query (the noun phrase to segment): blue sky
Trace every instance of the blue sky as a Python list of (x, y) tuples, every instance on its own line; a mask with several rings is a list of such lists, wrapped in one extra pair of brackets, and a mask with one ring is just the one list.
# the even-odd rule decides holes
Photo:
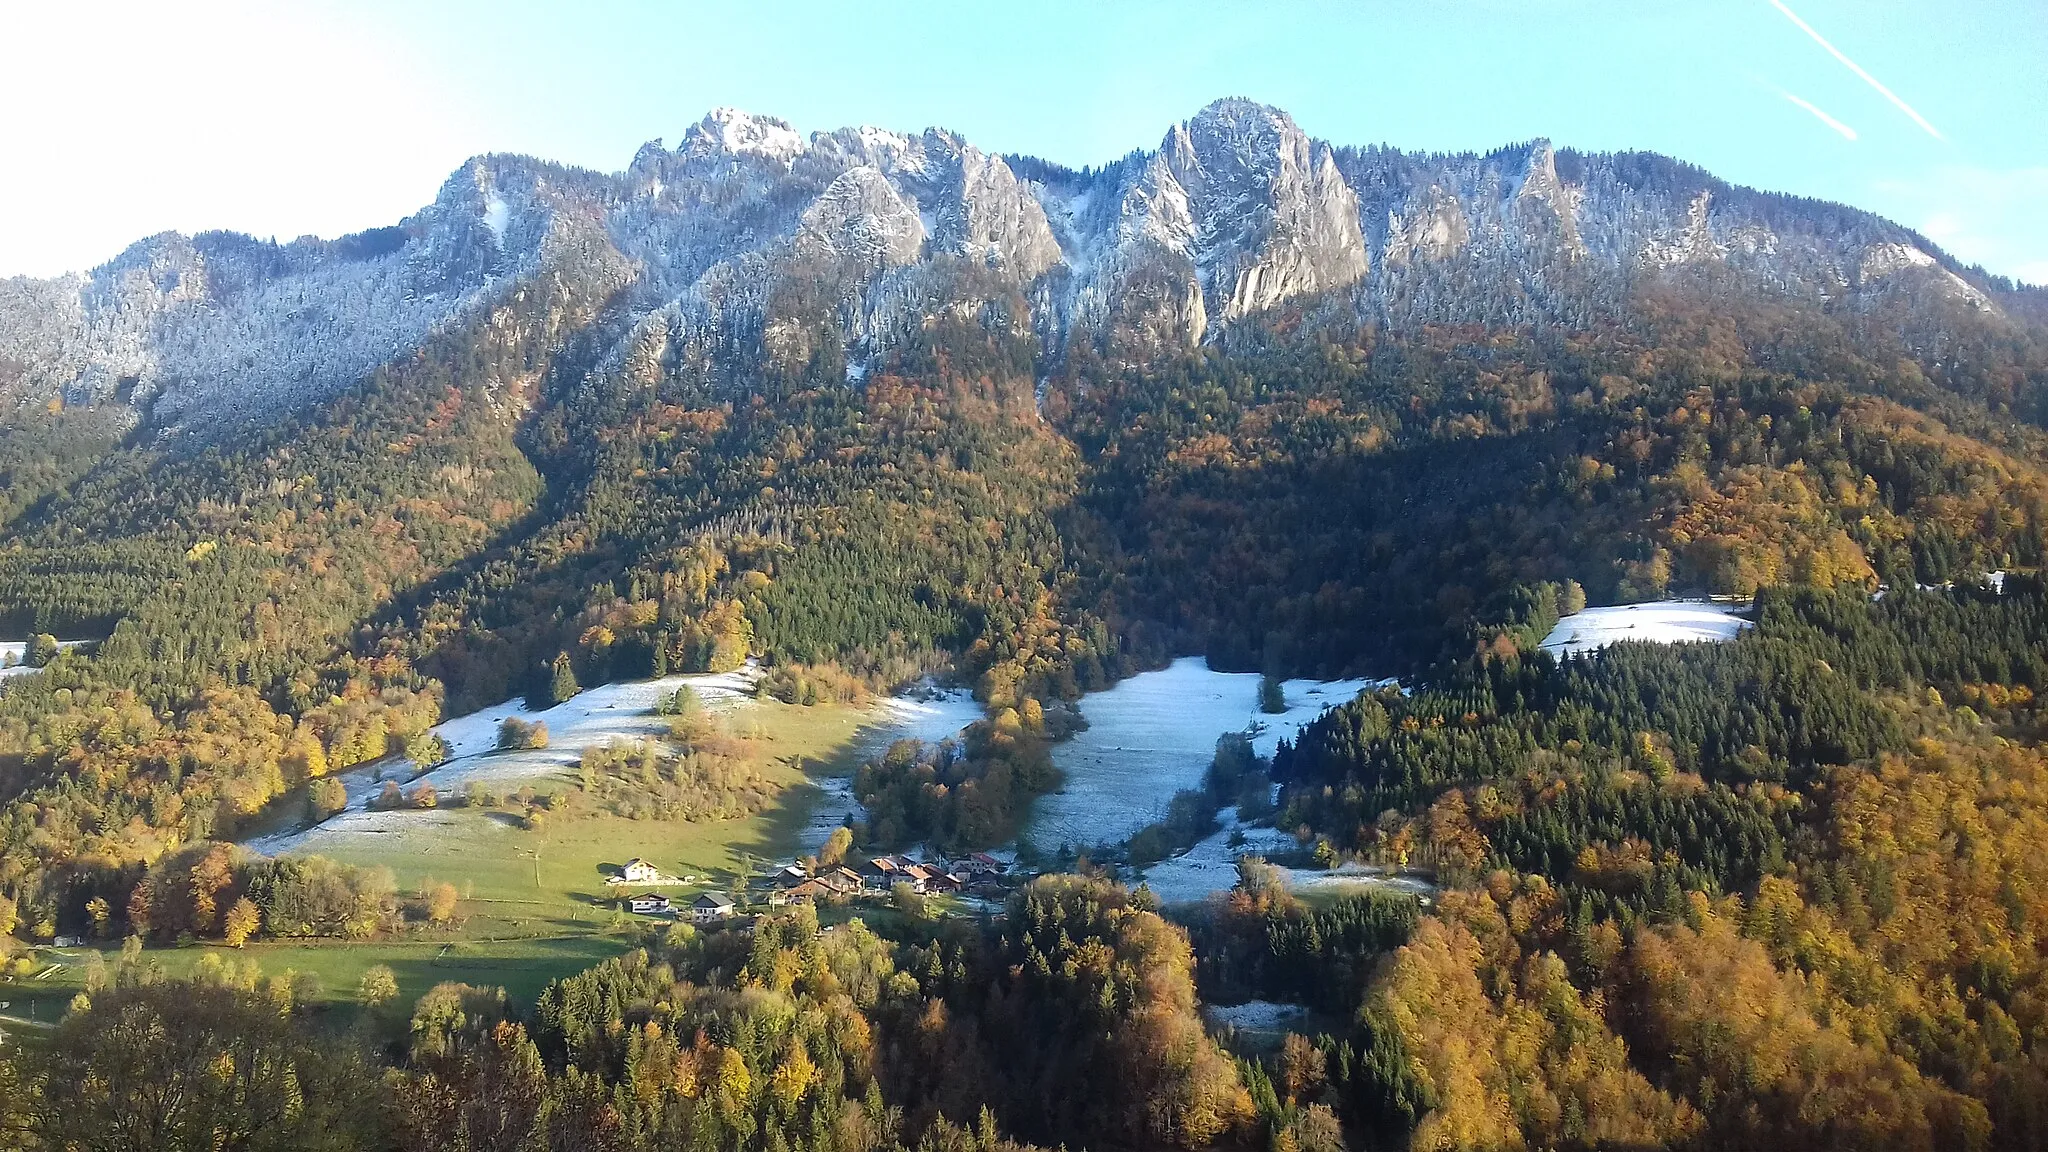
[(282, 5), (240, 0), (50, 4), (0, 0), (10, 32), (0, 42), (0, 144), (11, 178), (0, 182), (0, 275), (86, 268), (156, 230), (228, 227), (264, 235), (333, 234), (395, 221), (421, 205), (468, 154), (509, 150), (616, 171), (645, 139), (675, 139), (710, 107), (728, 104), (789, 119), (802, 132), (864, 122), (902, 130), (945, 125), (985, 148), (1089, 165), (1156, 144), (1167, 126), (1220, 95), (1245, 95), (1287, 108), (1309, 133), (1335, 141), (1428, 150), (1482, 149), (1537, 136), (1589, 150), (1641, 148), (1673, 154), (1739, 183), (1857, 204), (1918, 228), (1966, 260), (2036, 282), (2048, 282), (2048, 10), (2043, 0), (1267, 0), (1261, 3), (698, 3), (609, 0), (359, 0)]

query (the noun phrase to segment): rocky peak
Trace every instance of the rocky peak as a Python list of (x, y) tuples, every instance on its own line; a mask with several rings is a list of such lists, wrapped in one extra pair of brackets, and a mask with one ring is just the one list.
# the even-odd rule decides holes
[(758, 116), (728, 106), (714, 109), (688, 131), (678, 150), (692, 157), (703, 157), (715, 155), (764, 157), (786, 166), (807, 150), (805, 140), (785, 121), (772, 117)]
[(1557, 171), (1555, 150), (1548, 140), (1538, 140), (1530, 146), (1524, 174), (1516, 195), (1517, 206), (1526, 210), (1533, 207), (1539, 216), (1546, 214), (1554, 222), (1564, 249), (1573, 257), (1585, 255), (1586, 249), (1578, 231), (1577, 214), (1580, 192), (1563, 182)]
[(1003, 159), (966, 146), (959, 155), (960, 181), (957, 205), (941, 216), (940, 240), (958, 254), (994, 268), (1008, 269), (1024, 280), (1032, 280), (1064, 260), (1042, 204), (1018, 178)]
[(1366, 276), (1367, 263), (1356, 195), (1338, 171), (1329, 147), (1312, 142), (1286, 113), (1245, 99), (1219, 100), (1167, 134), (1160, 155), (1172, 180), (1183, 190), (1193, 231), (1191, 256), (1202, 273), (1208, 305), (1228, 321), (1297, 297), (1349, 286)]
[(822, 259), (861, 271), (910, 264), (918, 259), (927, 235), (916, 206), (906, 201), (878, 168), (865, 166), (848, 169), (833, 181), (804, 212), (795, 245), (799, 257)]

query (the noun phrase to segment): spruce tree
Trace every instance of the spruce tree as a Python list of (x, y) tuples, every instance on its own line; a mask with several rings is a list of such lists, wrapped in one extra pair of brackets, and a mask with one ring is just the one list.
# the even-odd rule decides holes
[(569, 658), (566, 653), (560, 653), (553, 662), (550, 689), (551, 703), (557, 705), (571, 699), (581, 691), (581, 687), (576, 678)]

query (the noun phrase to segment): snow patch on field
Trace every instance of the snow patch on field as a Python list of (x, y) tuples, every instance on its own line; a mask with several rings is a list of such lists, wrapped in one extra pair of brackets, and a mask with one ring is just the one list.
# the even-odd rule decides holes
[(1726, 642), (1753, 625), (1740, 615), (1740, 607), (1698, 600), (1675, 600), (1650, 603), (1586, 609), (1559, 622), (1541, 644), (1542, 649), (1558, 656), (1596, 651), (1618, 642), (1635, 641), (1664, 644), (1691, 642)]
[(1381, 866), (1350, 863), (1329, 871), (1311, 872), (1284, 870), (1291, 887), (1296, 891), (1316, 889), (1356, 889), (1383, 888), (1427, 898), (1439, 891), (1436, 885), (1416, 874), (1391, 870)]
[[(668, 716), (652, 714), (655, 702), (687, 686), (710, 711), (731, 711), (737, 704), (752, 698), (761, 673), (759, 667), (751, 664), (733, 672), (677, 676), (599, 687), (541, 711), (532, 711), (521, 701), (506, 701), (436, 724), (433, 732), (449, 745), (449, 761), (429, 776), (437, 783), (448, 770), (463, 767), (462, 779), (508, 779), (533, 772), (517, 770), (521, 759), (529, 770), (542, 764), (573, 765), (587, 749), (615, 740), (649, 740), (668, 732)], [(538, 752), (508, 752), (498, 755), (498, 726), (515, 715), (529, 723), (547, 725), (547, 748)], [(504, 773), (489, 776), (474, 769), (498, 772), (498, 765), (464, 765), (475, 756), (489, 756), (489, 760), (509, 760)]]
[[(942, 690), (927, 686), (908, 695), (892, 697), (883, 702), (881, 718), (861, 735), (860, 755), (865, 758), (879, 755), (897, 740), (912, 739), (931, 745), (956, 737), (962, 729), (982, 717), (982, 708), (965, 689)], [(849, 820), (864, 820), (865, 808), (853, 797), (853, 776), (830, 776), (813, 781), (820, 794), (800, 839), (802, 851), (815, 853), (835, 830)]]
[[(750, 699), (761, 671), (753, 664), (730, 673), (672, 676), (657, 680), (610, 684), (586, 691), (555, 707), (535, 712), (520, 701), (509, 701), (445, 721), (432, 729), (449, 747), (450, 759), (424, 772), (411, 761), (396, 758), (337, 774), (348, 796), (345, 810), (317, 826), (247, 840), (244, 846), (267, 855), (317, 848), (317, 841), (328, 836), (389, 832), (446, 825), (456, 817), (439, 810), (368, 811), (368, 805), (382, 790), (385, 779), (413, 786), (431, 783), (443, 797), (459, 794), (472, 780), (501, 785), (544, 779), (575, 767), (585, 750), (617, 740), (654, 739), (666, 734), (667, 718), (653, 714), (657, 701), (687, 684), (710, 712), (729, 712)], [(511, 716), (548, 726), (550, 740), (547, 749), (498, 752), (498, 725)]]
[(1038, 799), (1026, 827), (1026, 838), (1042, 850), (1119, 844), (1163, 814), (1174, 792), (1199, 786), (1211, 761), (1218, 737), (1256, 724), (1265, 726), (1253, 742), (1260, 755), (1271, 757), (1281, 739), (1291, 738), (1329, 707), (1347, 702), (1364, 690), (1390, 681), (1351, 680), (1326, 682), (1295, 680), (1285, 682), (1286, 713), (1266, 716), (1258, 711), (1258, 674), (1212, 672), (1201, 657), (1187, 657), (1159, 671), (1142, 673), (1081, 701), (1080, 710), (1091, 726), (1054, 748), (1051, 756), (1066, 778), (1060, 791)]
[[(23, 665), (28, 645), (25, 641), (0, 641), (0, 679), (30, 674), (41, 670)], [(85, 641), (67, 641), (59, 640), (60, 649), (67, 650), (79, 647)]]
[[(1294, 848), (1294, 837), (1273, 827), (1255, 827), (1243, 823), (1235, 806), (1221, 812), (1222, 829), (1178, 856), (1157, 863), (1142, 871), (1142, 881), (1166, 904), (1196, 903), (1214, 893), (1227, 891), (1237, 884), (1237, 860), (1244, 855), (1267, 856)], [(1234, 848), (1230, 842), (1233, 834), (1242, 834), (1243, 840)]]
[(1203, 1005), (1200, 1010), (1205, 1019), (1213, 1026), (1219, 1028), (1228, 1027), (1242, 1033), (1277, 1033), (1286, 1031), (1307, 1018), (1307, 1009), (1299, 1005), (1263, 1000), (1252, 1000), (1238, 1005)]
[[(668, 718), (653, 713), (658, 701), (688, 685), (709, 712), (734, 715), (752, 703), (761, 672), (756, 664), (729, 673), (673, 676), (657, 680), (610, 684), (587, 691), (560, 705), (536, 712), (514, 699), (445, 721), (432, 729), (449, 747), (451, 759), (425, 772), (409, 760), (392, 759), (335, 774), (348, 796), (345, 810), (319, 825), (250, 839), (243, 846), (265, 855), (318, 850), (329, 838), (420, 831), (452, 826), (459, 817), (443, 809), (371, 811), (369, 805), (390, 779), (412, 788), (431, 783), (443, 798), (458, 795), (474, 780), (499, 788), (564, 776), (573, 770), (586, 750), (617, 740), (657, 739), (667, 734)], [(933, 743), (951, 737), (982, 714), (968, 692), (929, 689), (883, 702), (876, 721), (860, 738), (875, 755), (897, 739), (911, 738)], [(824, 794), (803, 837), (806, 849), (815, 849), (858, 805), (852, 800), (850, 776), (817, 781)], [(512, 716), (548, 727), (548, 748), (500, 752), (497, 747), (499, 725)]]

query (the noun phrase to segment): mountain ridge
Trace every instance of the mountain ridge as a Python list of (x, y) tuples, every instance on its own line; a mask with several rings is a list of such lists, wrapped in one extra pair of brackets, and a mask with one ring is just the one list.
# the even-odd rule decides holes
[(1911, 230), (1857, 209), (1733, 186), (1685, 163), (1648, 153), (1584, 154), (1536, 140), (1483, 153), (1433, 154), (1316, 141), (1278, 108), (1230, 97), (1169, 128), (1158, 146), (1092, 170), (982, 152), (958, 134), (935, 128), (914, 135), (861, 126), (801, 136), (777, 118), (715, 108), (671, 150), (652, 140), (618, 173), (602, 173), (506, 153), (474, 157), (452, 173), (432, 202), (399, 224), (329, 240), (263, 241), (228, 232), (150, 236), (86, 275), (0, 281), (0, 402), (131, 405), (135, 425), (210, 435), (329, 398), (469, 316), (511, 310), (540, 278), (588, 280), (625, 324), (609, 359), (655, 343), (712, 355), (799, 359), (835, 337), (854, 372), (942, 310), (1020, 327), (1055, 361), (1078, 336), (1126, 362), (1217, 342), (1231, 326), (1258, 314), (1297, 307), (1408, 331), (1433, 323), (1585, 325), (1626, 316), (1632, 291), (1650, 277), (1714, 271), (1745, 290), (1861, 310), (1901, 297), (1916, 314), (1975, 313), (2002, 323), (2010, 287), (1958, 262)]

